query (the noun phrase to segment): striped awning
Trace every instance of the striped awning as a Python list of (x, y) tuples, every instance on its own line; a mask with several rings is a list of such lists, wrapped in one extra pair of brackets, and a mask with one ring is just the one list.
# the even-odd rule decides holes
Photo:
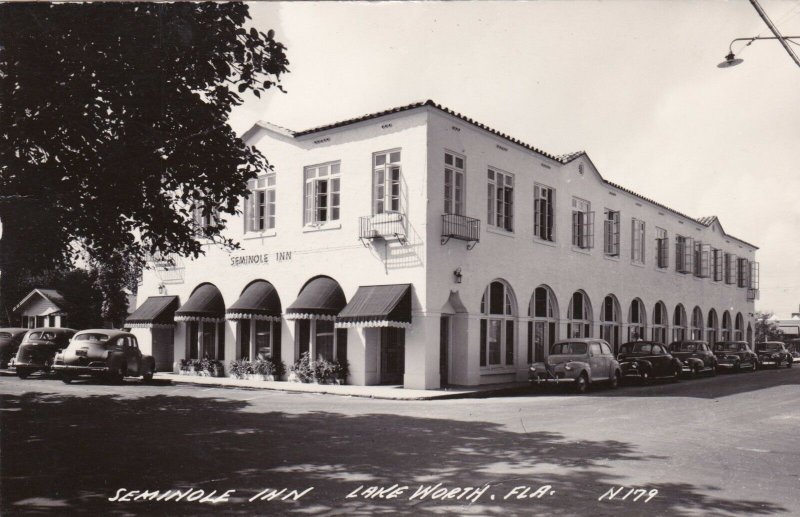
[(407, 328), (411, 326), (411, 284), (396, 284), (392, 285), (360, 286), (355, 294), (347, 305), (338, 315), (336, 321), (336, 327), (392, 327)]
[(125, 327), (136, 328), (147, 328), (163, 326), (173, 326), (175, 313), (179, 306), (179, 298), (176, 296), (151, 296), (146, 299), (133, 313), (129, 315), (125, 322)]
[(346, 298), (339, 284), (333, 279), (326, 277), (319, 277), (312, 280), (305, 285), (296, 299), (286, 310), (285, 318), (290, 320), (295, 319), (321, 319), (334, 320), (336, 316), (346, 305)]
[(225, 309), (223, 297), (217, 287), (211, 284), (204, 284), (195, 289), (195, 290), (189, 298), (175, 313), (175, 321), (200, 321), (216, 323), (225, 321)]
[(229, 320), (255, 319), (273, 321), (279, 321), (281, 317), (281, 304), (277, 291), (271, 283), (266, 281), (256, 281), (247, 286), (237, 301), (227, 308), (226, 317)]

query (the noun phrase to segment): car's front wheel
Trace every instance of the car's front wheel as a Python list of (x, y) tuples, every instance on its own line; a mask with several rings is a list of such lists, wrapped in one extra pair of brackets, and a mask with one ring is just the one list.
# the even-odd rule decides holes
[(75, 380), (75, 376), (71, 374), (66, 373), (62, 373), (64, 374), (61, 374), (60, 378), (63, 383), (68, 384), (72, 383), (73, 380)]
[(589, 383), (588, 379), (585, 373), (581, 373), (581, 375), (576, 379), (575, 384), (575, 392), (581, 394), (587, 391)]
[(26, 379), (32, 372), (33, 371), (27, 368), (17, 368), (16, 370), (17, 376), (21, 379)]
[(124, 365), (119, 365), (114, 371), (110, 372), (109, 377), (110, 381), (114, 383), (122, 383), (124, 379), (126, 370)]
[(151, 382), (153, 378), (154, 372), (152, 368), (148, 368), (148, 370), (143, 374), (142, 378), (143, 382), (147, 383)]

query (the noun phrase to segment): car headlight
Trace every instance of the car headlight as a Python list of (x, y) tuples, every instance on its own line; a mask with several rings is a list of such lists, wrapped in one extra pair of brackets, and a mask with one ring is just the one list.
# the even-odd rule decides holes
[(773, 353), (771, 357), (774, 359), (775, 359), (779, 358), (779, 354), (775, 353)]
[(565, 370), (570, 371), (574, 368), (570, 365), (565, 365)]
[(638, 362), (633, 362), (631, 365), (632, 368), (638, 368)]

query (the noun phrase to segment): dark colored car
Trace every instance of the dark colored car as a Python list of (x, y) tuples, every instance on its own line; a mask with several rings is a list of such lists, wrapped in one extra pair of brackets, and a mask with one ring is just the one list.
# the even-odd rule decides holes
[(36, 371), (50, 371), (55, 356), (57, 352), (67, 347), (69, 340), (75, 333), (75, 329), (46, 327), (31, 329), (26, 333), (20, 345), (16, 356), (13, 362), (17, 375), (23, 380)]
[(769, 341), (768, 342), (756, 343), (756, 352), (760, 366), (764, 366), (771, 365), (779, 368), (784, 365), (790, 368), (792, 367), (793, 359), (792, 355), (787, 349), (783, 342)]
[(16, 354), (23, 338), (25, 334), (29, 329), (27, 328), (0, 328), (0, 368), (4, 369), (7, 368), (10, 361)]
[(620, 346), (617, 357), (622, 373), (623, 378), (638, 378), (645, 383), (653, 379), (668, 378), (677, 379), (682, 371), (682, 363), (670, 354), (666, 346), (658, 342), (646, 341), (628, 342)]
[(740, 371), (744, 370), (755, 371), (758, 367), (758, 359), (756, 355), (750, 348), (746, 341), (725, 341), (715, 343), (713, 347), (713, 351), (717, 359), (717, 363), (718, 369), (729, 369), (735, 371)]
[(608, 382), (613, 389), (619, 385), (620, 375), (620, 369), (609, 344), (605, 340), (589, 338), (575, 338), (556, 342), (551, 346), (548, 357), (542, 362), (537, 362), (530, 365), (529, 374), (529, 381), (534, 385), (563, 384), (572, 384), (578, 393), (584, 393), (593, 382)]
[(155, 361), (152, 356), (143, 354), (139, 348), (137, 339), (133, 334), (119, 330), (103, 329), (91, 329), (81, 331), (74, 335), (67, 348), (56, 356), (53, 368), (65, 383), (69, 383), (81, 375), (90, 375), (94, 377), (104, 377), (119, 383), (126, 377), (141, 377), (146, 381), (150, 381), (155, 371)]
[(694, 376), (703, 373), (709, 373), (716, 376), (717, 363), (717, 359), (709, 346), (707, 342), (698, 340), (675, 341), (669, 345), (669, 352), (682, 363), (682, 373)]

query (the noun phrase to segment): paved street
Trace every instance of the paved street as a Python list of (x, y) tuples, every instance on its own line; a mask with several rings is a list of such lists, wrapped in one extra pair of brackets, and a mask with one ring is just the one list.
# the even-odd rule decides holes
[[(322, 395), (126, 382), (122, 387), (88, 382), (65, 385), (53, 379), (1, 377), (2, 514), (191, 515), (215, 513), (248, 515), (329, 514), (622, 515), (800, 515), (800, 442), (797, 437), (800, 420), (800, 367), (787, 370), (737, 374), (609, 391), (598, 389), (585, 396), (553, 394), (441, 401), (392, 401)], [(136, 498), (131, 492), (179, 490), (182, 500), (111, 502), (108, 498)], [(249, 500), (267, 488), (288, 490), (272, 500)], [(218, 497), (228, 490), (236, 490), (215, 504), (187, 498)], [(297, 501), (280, 499), (291, 490), (306, 491)], [(615, 500), (597, 500), (609, 490), (621, 487)], [(636, 492), (621, 500), (632, 488), (644, 488), (648, 493), (635, 502)], [(373, 497), (365, 496), (370, 485), (388, 489)], [(423, 497), (418, 488), (443, 484)], [(546, 484), (543, 497), (527, 497)]]

